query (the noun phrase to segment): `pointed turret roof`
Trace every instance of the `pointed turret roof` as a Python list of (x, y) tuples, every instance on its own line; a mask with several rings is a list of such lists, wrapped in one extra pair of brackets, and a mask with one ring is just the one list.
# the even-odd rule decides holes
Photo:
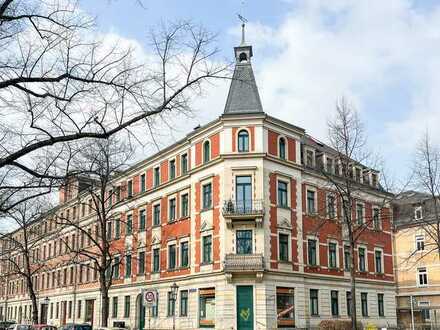
[(234, 73), (232, 78), (228, 95), (224, 111), (225, 114), (263, 113), (261, 102), (251, 63), (251, 59), (253, 55), (252, 46), (246, 44), (244, 31), (245, 25), (242, 23), (242, 41), (240, 45), (234, 48), (234, 50), (236, 61)]

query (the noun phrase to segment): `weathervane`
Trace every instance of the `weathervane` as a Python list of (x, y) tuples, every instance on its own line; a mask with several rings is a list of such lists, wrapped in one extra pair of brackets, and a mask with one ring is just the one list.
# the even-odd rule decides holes
[(238, 15), (238, 17), (242, 23), (241, 28), (242, 26), (242, 37), (241, 44), (245, 44), (245, 25), (248, 21), (247, 19), (240, 14), (236, 14)]

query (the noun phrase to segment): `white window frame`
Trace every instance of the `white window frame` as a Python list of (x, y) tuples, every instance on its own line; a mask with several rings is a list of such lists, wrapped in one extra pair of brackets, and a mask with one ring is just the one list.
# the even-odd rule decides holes
[(181, 244), (184, 243), (188, 243), (188, 265), (184, 268), (188, 268), (191, 267), (191, 247), (190, 238), (188, 237), (184, 237), (186, 238), (179, 239), (177, 246), (178, 261), (177, 265), (179, 268), (185, 267), (183, 266), (181, 264)]
[[(278, 246), (278, 261), (285, 262), (290, 262), (292, 261), (291, 248), (291, 232), (287, 230), (280, 229), (277, 234)], [(287, 235), (288, 237), (288, 257), (287, 261), (281, 261), (281, 257), (279, 246), (280, 246), (279, 241), (279, 236), (280, 234)]]
[(424, 248), (419, 250), (418, 247), (418, 242), (421, 241), (423, 242), (423, 246), (425, 246), (425, 236), (422, 234), (416, 234), (415, 237), (415, 251), (421, 253), (423, 253), (424, 249)]
[(190, 195), (190, 191), (188, 190), (183, 190), (185, 191), (181, 191), (179, 195), (179, 217), (182, 218), (184, 217), (182, 213), (183, 209), (182, 204), (183, 196), (186, 195), (188, 196), (188, 213), (186, 217), (190, 217), (191, 215), (191, 206), (190, 199), (191, 201)]
[(280, 204), (278, 198), (278, 192), (279, 180), (287, 185), (287, 203), (285, 207), (289, 209), (291, 205), (290, 204), (291, 194), (290, 196), (291, 191), (290, 182), (289, 180), (282, 177), (277, 177), (276, 182), (276, 191), (277, 205), (279, 208)]
[[(211, 178), (201, 181), (200, 182), (200, 207), (201, 211), (203, 211), (210, 210), (214, 208), (214, 186), (212, 178)], [(211, 206), (208, 208), (204, 208), (204, 203), (203, 205), (204, 200), (204, 196), (203, 191), (204, 186), (211, 184)]]
[(361, 271), (360, 266), (360, 261), (359, 248), (364, 249), (365, 253), (365, 270), (361, 272), (367, 272), (369, 271), (368, 258), (368, 250), (366, 245), (360, 244), (359, 246), (358, 244), (357, 251), (358, 271)]
[[(318, 208), (317, 210), (318, 204), (318, 197), (317, 190), (315, 187), (306, 185), (308, 186), (305, 187), (306, 194), (305, 198), (306, 206), (306, 213), (309, 215), (317, 215), (318, 213)], [(313, 213), (311, 212), (310, 211), (308, 205), (308, 191), (313, 191), (314, 193), (314, 207), (315, 209)]]
[[(335, 162), (336, 160), (332, 157), (331, 157), (327, 154), (325, 154), (325, 171), (331, 174), (335, 174)], [(328, 161), (331, 160), (332, 162), (332, 167), (331, 165), (330, 171), (326, 171), (329, 169), (328, 166)]]
[[(187, 175), (190, 170), (189, 165), (190, 163), (188, 151), (186, 151), (180, 154), (180, 156), (179, 163), (180, 161), (179, 167), (180, 165), (180, 176), (185, 175)], [(186, 169), (186, 173), (184, 175), (183, 171), (182, 160), (184, 155), (186, 155), (187, 165)]]
[[(179, 215), (177, 211), (178, 207), (177, 202), (177, 195), (173, 194), (175, 195), (168, 196), (167, 205), (168, 203), (167, 212), (167, 219), (169, 223), (177, 221), (179, 217), (178, 217)], [(171, 219), (170, 216), (171, 214), (170, 209), (171, 203), (169, 202), (173, 199), (175, 200), (175, 204), (174, 219)]]
[[(206, 265), (213, 264), (214, 260), (213, 259), (214, 236), (211, 230), (204, 233), (200, 237), (200, 252), (201, 250), (200, 259), (200, 265)], [(202, 259), (204, 259), (204, 238), (208, 236), (211, 236), (211, 245), (210, 258), (210, 262), (206, 262)]]
[[(179, 254), (178, 243), (176, 240), (172, 240), (168, 242), (167, 243), (166, 257), (167, 261), (167, 271), (173, 271), (178, 270), (178, 269), (180, 266)], [(170, 267), (170, 261), (169, 256), (170, 246), (171, 246), (174, 245), (175, 247), (175, 266), (172, 270)]]
[[(418, 304), (419, 307), (421, 307), (421, 309), (428, 309), (430, 308), (425, 308), (423, 307), (428, 307), (430, 306), (430, 302), (428, 301), (419, 301)], [(429, 318), (424, 319), (424, 320), (429, 321), (431, 321), (431, 313), (429, 313)]]
[[(305, 154), (304, 160), (304, 164), (305, 166), (309, 166), (313, 168), (316, 166), (316, 154), (314, 149), (306, 147), (304, 150)], [(312, 164), (310, 165), (307, 164), (307, 153), (309, 150), (312, 154)]]
[[(416, 275), (417, 287), (427, 287), (429, 285), (428, 272), (427, 267), (418, 267), (417, 270)], [(426, 284), (420, 284), (420, 276), (422, 273), (426, 274)], [(425, 269), (425, 271), (424, 272), (420, 272), (420, 269)]]
[[(382, 248), (374, 248), (374, 267), (375, 273), (382, 274), (386, 273), (385, 272), (384, 267), (384, 252)], [(380, 251), (381, 253), (381, 268), (382, 272), (377, 272), (376, 259), (376, 251)]]
[[(236, 148), (236, 152), (238, 153), (242, 153), (251, 152), (251, 137), (250, 130), (246, 127), (238, 127), (236, 132), (235, 134)], [(248, 135), (248, 150), (246, 151), (239, 151), (239, 133), (242, 131), (246, 131)]]
[[(162, 272), (161, 265), (161, 245), (160, 243), (156, 243), (151, 246), (151, 273), (154, 274), (158, 274)], [(157, 250), (155, 249), (159, 249), (159, 269), (156, 273), (156, 271), (154, 271), (154, 250)], [(168, 266), (168, 261), (167, 263), (167, 268)], [(168, 254), (168, 249), (167, 252)]]
[[(151, 208), (152, 215), (151, 213), (152, 219), (152, 227), (159, 227), (161, 226), (162, 218), (162, 209), (161, 202), (160, 200), (152, 204), (152, 210)], [(155, 207), (158, 206), (159, 206), (159, 224), (156, 225), (154, 220), (155, 218)]]
[[(316, 236), (310, 235), (306, 237), (306, 252), (307, 259), (305, 263), (308, 266), (315, 267), (320, 266), (320, 242), (318, 237)], [(314, 265), (310, 265), (309, 262), (308, 243), (309, 240), (315, 240), (316, 242), (316, 264)]]
[[(327, 243), (327, 255), (328, 261), (327, 265), (329, 269), (337, 269), (340, 267), (339, 252), (339, 246), (338, 241), (330, 239)], [(332, 243), (336, 244), (336, 268), (330, 267), (330, 253), (329, 244)]]
[(360, 201), (357, 201), (356, 204), (355, 212), (356, 216), (356, 225), (359, 225), (358, 212), (358, 206), (362, 206), (362, 225), (365, 225), (366, 221), (365, 216), (366, 209), (365, 211), (365, 203)]
[[(326, 217), (330, 219), (337, 219), (338, 216), (337, 207), (336, 195), (335, 194), (331, 192), (327, 192), (326, 195), (325, 205), (326, 207)], [(334, 211), (334, 217), (332, 218), (329, 217), (329, 207), (328, 200), (329, 196), (332, 196), (334, 199), (333, 203)]]
[[(207, 138), (202, 141), (202, 158), (201, 163), (204, 164), (205, 164), (212, 160), (212, 144), (210, 139), (208, 138)], [(208, 142), (209, 146), (209, 158), (206, 162), (205, 159), (205, 143)], [(238, 149), (238, 144), (237, 146), (237, 151)]]
[[(288, 141), (287, 136), (283, 135), (279, 135), (277, 139), (277, 155), (280, 159), (287, 160), (289, 159), (288, 148)], [(284, 139), (285, 145), (285, 159), (281, 158), (280, 153), (280, 140), (283, 139)]]
[[(160, 186), (161, 182), (161, 169), (160, 165), (158, 166), (153, 167), (153, 187), (157, 187)], [(158, 170), (158, 181), (160, 181), (156, 183), (156, 179), (155, 174), (157, 168)]]
[[(175, 157), (168, 159), (168, 181), (173, 180), (177, 178), (178, 177), (177, 172), (177, 161), (176, 157)], [(174, 159), (174, 178), (172, 180), (171, 176), (171, 161), (173, 161)]]
[[(414, 207), (414, 219), (417, 220), (422, 220), (423, 218), (423, 209), (421, 205)], [(420, 211), (420, 217), (417, 217), (417, 212)]]
[[(372, 209), (372, 225), (373, 229), (376, 229), (381, 230), (383, 226), (382, 227), (382, 222), (380, 208), (376, 206), (373, 206)], [(378, 211), (378, 215), (379, 219), (378, 218), (379, 223), (379, 227), (377, 228), (375, 227), (374, 222), (374, 213), (376, 209)]]

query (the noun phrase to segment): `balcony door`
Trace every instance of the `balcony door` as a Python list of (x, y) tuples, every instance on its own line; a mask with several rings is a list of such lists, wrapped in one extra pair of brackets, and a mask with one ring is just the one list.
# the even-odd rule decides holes
[(252, 176), (236, 176), (236, 207), (238, 212), (243, 213), (250, 213), (252, 209)]

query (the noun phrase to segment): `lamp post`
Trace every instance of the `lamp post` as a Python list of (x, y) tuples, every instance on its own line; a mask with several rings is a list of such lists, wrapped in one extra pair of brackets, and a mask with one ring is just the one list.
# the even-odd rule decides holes
[(179, 286), (174, 282), (171, 286), (171, 299), (173, 304), (172, 306), (173, 312), (173, 330), (177, 329), (175, 327), (175, 326), (176, 304), (177, 297)]

